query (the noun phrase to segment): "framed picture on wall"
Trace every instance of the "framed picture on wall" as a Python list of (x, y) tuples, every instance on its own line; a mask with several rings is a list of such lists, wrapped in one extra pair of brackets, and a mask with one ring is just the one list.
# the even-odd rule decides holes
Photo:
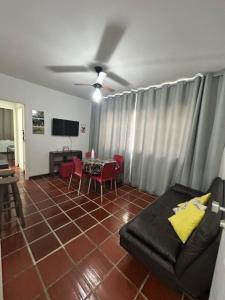
[(44, 134), (44, 128), (45, 124), (44, 117), (44, 112), (42, 111), (32, 110), (32, 126), (33, 134)]
[(81, 124), (81, 133), (86, 133), (86, 124)]

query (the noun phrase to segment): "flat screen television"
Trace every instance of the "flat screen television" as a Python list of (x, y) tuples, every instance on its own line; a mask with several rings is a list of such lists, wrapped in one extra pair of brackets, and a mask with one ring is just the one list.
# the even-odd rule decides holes
[(77, 121), (73, 121), (61, 119), (52, 118), (52, 135), (63, 136), (78, 136), (79, 134), (79, 122)]

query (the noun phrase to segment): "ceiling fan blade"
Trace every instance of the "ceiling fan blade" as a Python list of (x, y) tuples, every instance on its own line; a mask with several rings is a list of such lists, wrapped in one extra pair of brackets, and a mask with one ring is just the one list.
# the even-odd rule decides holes
[(115, 92), (115, 89), (111, 88), (112, 87), (103, 86), (103, 90), (105, 90), (111, 92)]
[(79, 86), (88, 86), (93, 87), (93, 85), (89, 84), (75, 83), (72, 85)]
[(130, 84), (130, 83), (121, 77), (116, 74), (112, 72), (108, 72), (110, 73), (107, 73), (107, 76), (114, 81), (117, 82), (123, 86), (129, 86)]
[(87, 67), (85, 66), (50, 66), (47, 68), (54, 72), (59, 73), (70, 73), (85, 72), (89, 71)]
[(107, 74), (104, 72), (100, 72), (98, 75), (96, 82), (97, 83), (101, 85), (102, 85), (103, 82)]
[(118, 45), (125, 31), (125, 26), (120, 24), (108, 24), (105, 29), (97, 52), (96, 55), (95, 60), (104, 63), (108, 62)]

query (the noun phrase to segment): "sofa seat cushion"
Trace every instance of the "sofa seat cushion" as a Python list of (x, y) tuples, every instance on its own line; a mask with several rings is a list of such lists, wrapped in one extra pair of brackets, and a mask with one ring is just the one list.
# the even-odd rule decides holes
[[(150, 222), (148, 218), (144, 219), (142, 215), (142, 219), (138, 218), (132, 222), (128, 228), (128, 232), (129, 232), (135, 236), (144, 243), (146, 244), (159, 254), (163, 256), (167, 260), (175, 264), (177, 255), (181, 246), (181, 242), (177, 237), (172, 230), (170, 225), (169, 227), (167, 218), (167, 223), (163, 222), (159, 222), (159, 219), (155, 216)], [(145, 216), (148, 217), (150, 216)]]
[(145, 209), (137, 216), (126, 225), (128, 232), (133, 235), (147, 245), (152, 248), (152, 250), (163, 256), (167, 260), (173, 263), (175, 263), (178, 254), (182, 245), (181, 241), (175, 233), (171, 225), (168, 220), (168, 217), (170, 217), (172, 212), (172, 208), (182, 201), (190, 200), (190, 196), (182, 194), (175, 192), (171, 190), (168, 191), (152, 204)]

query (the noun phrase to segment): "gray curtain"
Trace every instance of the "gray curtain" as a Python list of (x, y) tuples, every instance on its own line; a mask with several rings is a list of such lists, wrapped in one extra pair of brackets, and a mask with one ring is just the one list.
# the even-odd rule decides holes
[(176, 180), (184, 184), (206, 191), (213, 179), (219, 174), (225, 143), (225, 74), (218, 75), (210, 74), (206, 74), (203, 87), (200, 92), (201, 97), (197, 99), (192, 126), (191, 133), (188, 140), (187, 149), (183, 151), (184, 161), (183, 166), (178, 166), (174, 175)]
[(225, 75), (215, 76), (212, 74), (207, 74), (206, 76), (197, 78), (190, 82), (181, 82), (172, 86), (164, 86), (159, 89), (152, 89), (138, 93), (137, 107), (136, 112), (136, 127), (130, 183), (144, 190), (158, 194), (162, 194), (168, 187), (176, 182), (206, 191), (214, 178), (219, 174), (220, 166), (225, 144), (225, 136), (224, 132), (225, 124)]
[(90, 127), (89, 140), (89, 150), (91, 151), (93, 148), (98, 154), (99, 138), (100, 125), (101, 109), (102, 105), (98, 103), (93, 102), (92, 104), (91, 117)]
[(111, 157), (116, 153), (120, 153), (125, 156), (125, 181), (141, 189), (160, 195), (171, 185), (176, 182), (206, 191), (213, 179), (218, 176), (225, 143), (225, 74), (218, 75), (212, 74), (197, 77), (191, 81), (181, 81), (173, 85), (165, 85), (159, 88), (154, 88), (108, 99), (103, 101), (102, 105), (93, 107), (92, 116), (91, 147), (97, 150), (100, 157)]
[(130, 181), (132, 185), (137, 186), (144, 190), (158, 194), (162, 193), (175, 181), (179, 181), (177, 175), (174, 179), (174, 174), (178, 166), (182, 168), (186, 154), (186, 150), (188, 146), (188, 138), (192, 132), (192, 127), (198, 99), (201, 98), (201, 92), (204, 82), (203, 78), (199, 77), (190, 82), (180, 82), (174, 85), (165, 85), (161, 88), (152, 88), (146, 91), (142, 91), (137, 94), (136, 115), (136, 123), (134, 139), (135, 141), (133, 151), (133, 156)]
[(9, 109), (0, 108), (0, 140), (13, 140), (14, 138), (13, 118), (13, 110)]
[(132, 143), (132, 134), (134, 123), (135, 94), (129, 94), (127, 95), (119, 96), (105, 100), (99, 105), (93, 104), (92, 111), (92, 117), (90, 135), (90, 149), (94, 149), (97, 153), (99, 157), (104, 158), (112, 158), (114, 154), (120, 154), (124, 156), (125, 160), (125, 164), (124, 181), (129, 182), (130, 170), (131, 149)]

